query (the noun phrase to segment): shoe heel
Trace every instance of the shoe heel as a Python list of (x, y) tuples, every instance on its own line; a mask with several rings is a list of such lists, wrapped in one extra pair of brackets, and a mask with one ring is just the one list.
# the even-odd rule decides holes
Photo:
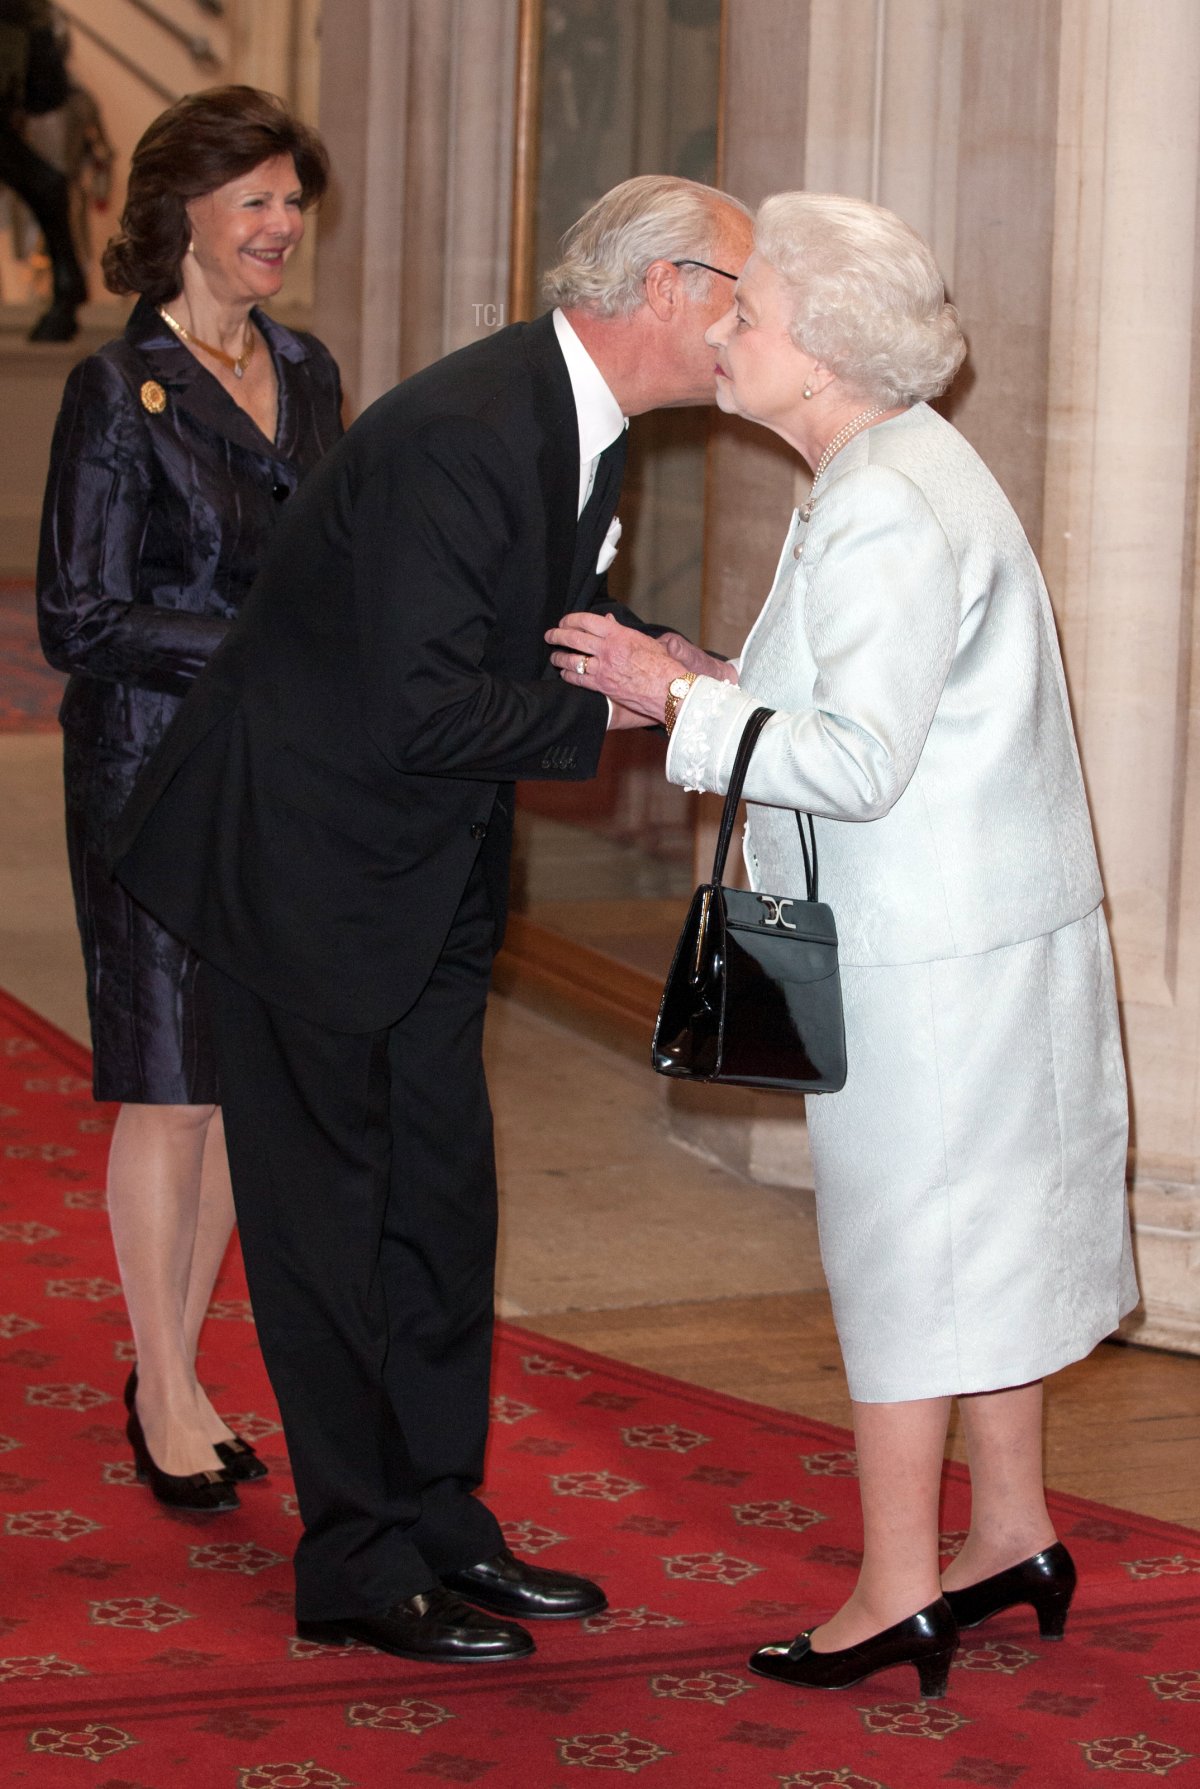
[(1055, 1640), (1064, 1638), (1065, 1626), (1073, 1592), (1069, 1591), (1065, 1595), (1061, 1593), (1045, 1595), (1035, 1601), (1034, 1606), (1038, 1621), (1040, 1637), (1045, 1640)]
[(140, 1422), (135, 1410), (131, 1408), (126, 1425), (126, 1437), (132, 1453), (135, 1467), (136, 1483), (145, 1484), (148, 1479), (147, 1464), (148, 1452)]
[(931, 1653), (914, 1661), (918, 1672), (921, 1695), (924, 1700), (941, 1698), (946, 1694), (950, 1670), (956, 1646), (952, 1644), (935, 1653)]

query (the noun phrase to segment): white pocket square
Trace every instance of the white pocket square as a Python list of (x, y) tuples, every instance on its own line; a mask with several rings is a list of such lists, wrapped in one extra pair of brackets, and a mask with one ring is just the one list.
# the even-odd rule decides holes
[(599, 551), (596, 568), (597, 575), (603, 574), (612, 564), (616, 556), (623, 527), (618, 516), (614, 516)]

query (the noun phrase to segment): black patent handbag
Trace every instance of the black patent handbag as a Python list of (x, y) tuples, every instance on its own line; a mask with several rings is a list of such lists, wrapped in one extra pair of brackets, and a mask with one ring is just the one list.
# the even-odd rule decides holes
[(819, 901), (816, 838), (811, 815), (797, 815), (805, 871), (806, 897), (779, 896), (724, 887), (722, 879), (744, 778), (759, 734), (774, 711), (765, 707), (754, 710), (743, 729), (724, 806), (710, 882), (695, 891), (664, 989), (652, 1044), (652, 1065), (658, 1073), (679, 1078), (809, 1093), (841, 1090), (846, 1080), (845, 1039), (835, 920), (829, 906)]

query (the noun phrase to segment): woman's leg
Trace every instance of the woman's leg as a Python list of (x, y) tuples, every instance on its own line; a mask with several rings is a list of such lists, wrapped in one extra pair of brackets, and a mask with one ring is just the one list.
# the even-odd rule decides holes
[[(207, 1139), (214, 1107), (124, 1104), (118, 1115), (109, 1155), (108, 1194), (110, 1225), (138, 1359), (138, 1411), (151, 1455), (162, 1471), (178, 1476), (221, 1468), (211, 1445), (211, 1411), (200, 1402), (194, 1371), (195, 1326), (189, 1335), (187, 1314), (201, 1217), (201, 1191)], [(201, 1254), (204, 1274), (209, 1273), (222, 1221), (219, 1194), (212, 1223), (206, 1216)]]
[[(213, 1289), (224, 1259), (235, 1223), (235, 1217), (222, 1114), (217, 1108), (207, 1128), (200, 1181), (200, 1196), (195, 1239), (184, 1309), (184, 1344), (194, 1369), (200, 1334), (210, 1305)], [(233, 1433), (215, 1412), (202, 1386), (197, 1382), (196, 1395), (207, 1438), (211, 1441), (229, 1441)]]
[(1041, 1380), (1014, 1388), (962, 1397), (960, 1404), (972, 1483), (971, 1523), (966, 1543), (942, 1576), (945, 1589), (961, 1589), (1005, 1570), (1053, 1544), (1056, 1535), (1045, 1503), (1043, 1480), (1042, 1424), (1043, 1390)]
[(941, 1595), (938, 1566), (938, 1522), (939, 1492), (950, 1400), (941, 1398), (892, 1403), (853, 1403), (863, 1527), (863, 1562), (854, 1594), (830, 1620), (813, 1631), (814, 1651), (831, 1651), (857, 1644), (924, 1608)]

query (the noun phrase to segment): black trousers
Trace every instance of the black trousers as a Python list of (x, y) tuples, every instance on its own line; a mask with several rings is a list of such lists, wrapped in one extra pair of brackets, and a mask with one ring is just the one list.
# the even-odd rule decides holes
[(273, 1007), (213, 970), (210, 995), (237, 1216), (259, 1341), (282, 1415), (304, 1529), (295, 1557), (297, 1613), (304, 1620), (373, 1613), (432, 1585), (440, 1573), (490, 1558), (504, 1543), (497, 1521), (475, 1493), (482, 1479), (488, 1419), (497, 1205), (491, 1115), (482, 1063), (482, 1032), (495, 929), (482, 873), (477, 865), (433, 974), (415, 1005), (387, 1031), (364, 1035), (332, 1033)]

